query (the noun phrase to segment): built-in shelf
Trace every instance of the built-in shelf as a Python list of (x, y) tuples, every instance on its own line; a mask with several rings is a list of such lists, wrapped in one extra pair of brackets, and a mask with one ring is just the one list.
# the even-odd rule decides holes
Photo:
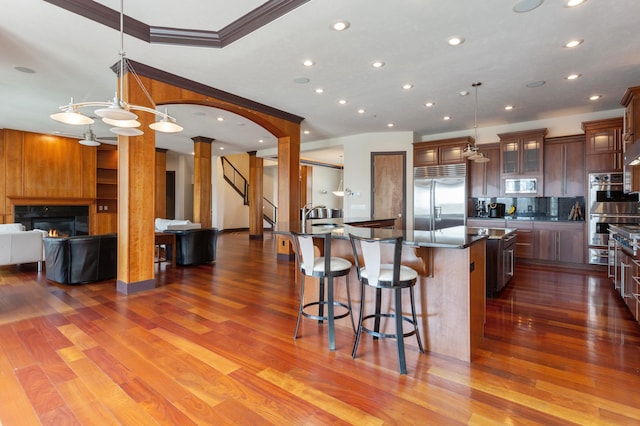
[(97, 213), (117, 214), (118, 185), (118, 152), (116, 147), (109, 145), (102, 145), (97, 150), (96, 188), (96, 197)]

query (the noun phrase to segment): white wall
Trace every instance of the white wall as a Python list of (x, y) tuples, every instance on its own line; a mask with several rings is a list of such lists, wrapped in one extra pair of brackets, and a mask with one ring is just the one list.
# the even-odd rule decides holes
[[(344, 189), (352, 191), (353, 195), (345, 195), (343, 202), (344, 218), (370, 218), (371, 204), (370, 190), (371, 186), (370, 175), (370, 168), (371, 152), (405, 151), (407, 155), (406, 160), (406, 170), (407, 188), (413, 183), (413, 141), (414, 136), (412, 132), (387, 132), (364, 134), (335, 139), (332, 141), (340, 141), (344, 147)], [(408, 190), (406, 196), (407, 215), (411, 214), (413, 199), (413, 192)], [(412, 220), (412, 216), (406, 220)]]
[(166, 159), (166, 170), (175, 171), (175, 215), (176, 219), (184, 219), (193, 220), (193, 156), (180, 154), (169, 152)]
[(341, 170), (334, 168), (314, 165), (312, 168), (312, 186), (311, 203), (315, 206), (322, 205), (328, 208), (341, 209), (343, 208), (343, 197), (336, 196), (332, 192), (337, 190), (340, 182), (341, 174)]

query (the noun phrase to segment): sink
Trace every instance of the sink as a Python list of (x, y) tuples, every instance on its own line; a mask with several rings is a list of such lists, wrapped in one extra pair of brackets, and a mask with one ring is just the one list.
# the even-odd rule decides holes
[[(337, 209), (320, 207), (318, 208), (314, 208), (308, 212), (307, 219), (319, 219), (334, 218), (338, 218), (342, 217), (342, 209)], [(302, 208), (301, 210), (301, 216), (302, 214)]]

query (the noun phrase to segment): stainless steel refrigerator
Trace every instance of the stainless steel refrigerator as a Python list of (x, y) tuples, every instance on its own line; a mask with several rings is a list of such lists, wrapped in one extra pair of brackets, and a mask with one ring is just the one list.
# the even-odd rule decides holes
[(453, 165), (423, 166), (414, 168), (414, 230), (433, 230), (466, 224), (466, 204), (467, 200), (466, 185), (466, 175), (467, 169), (466, 164), (455, 164)]

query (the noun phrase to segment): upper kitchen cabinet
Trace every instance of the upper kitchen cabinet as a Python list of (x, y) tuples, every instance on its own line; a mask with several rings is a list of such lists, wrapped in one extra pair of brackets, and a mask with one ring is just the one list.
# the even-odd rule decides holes
[(479, 145), (479, 150), (491, 161), (482, 163), (470, 161), (469, 168), (471, 191), (471, 197), (477, 198), (490, 197), (500, 197), (500, 143), (493, 144), (487, 144)]
[(585, 132), (586, 142), (586, 169), (588, 173), (593, 172), (623, 172), (623, 143), (622, 139), (623, 117), (585, 122), (582, 123), (582, 127)]
[(501, 171), (501, 175), (520, 175), (527, 176), (538, 175), (542, 173), (543, 155), (543, 144), (547, 129), (537, 129), (528, 131), (516, 132), (499, 134), (501, 150), (500, 161), (502, 167)]
[(585, 196), (585, 135), (574, 135), (562, 137), (551, 138), (545, 139), (544, 156), (544, 174), (545, 178), (544, 187), (544, 196), (551, 197), (564, 197)]
[(497, 134), (500, 138), (500, 156), (501, 196), (542, 196), (544, 179), (543, 170), (544, 138), (548, 130), (544, 128), (526, 131)]
[(624, 126), (622, 136), (625, 144), (630, 144), (635, 143), (636, 139), (640, 139), (640, 133), (636, 137), (635, 132), (636, 130), (640, 132), (640, 86), (631, 87), (626, 90), (621, 101), (621, 103), (625, 108)]
[[(640, 155), (640, 142), (636, 142), (640, 137), (640, 86), (628, 88), (625, 92), (620, 104), (625, 107), (623, 132), (622, 137), (624, 145), (624, 186), (625, 192), (640, 192), (640, 164), (637, 164), (637, 160)], [(634, 135), (637, 130), (639, 135)]]
[(460, 138), (456, 138), (424, 142), (414, 142), (414, 167), (450, 164), (457, 164), (466, 162), (466, 158), (462, 155), (467, 144), (474, 145), (474, 139), (470, 137), (464, 137)]

